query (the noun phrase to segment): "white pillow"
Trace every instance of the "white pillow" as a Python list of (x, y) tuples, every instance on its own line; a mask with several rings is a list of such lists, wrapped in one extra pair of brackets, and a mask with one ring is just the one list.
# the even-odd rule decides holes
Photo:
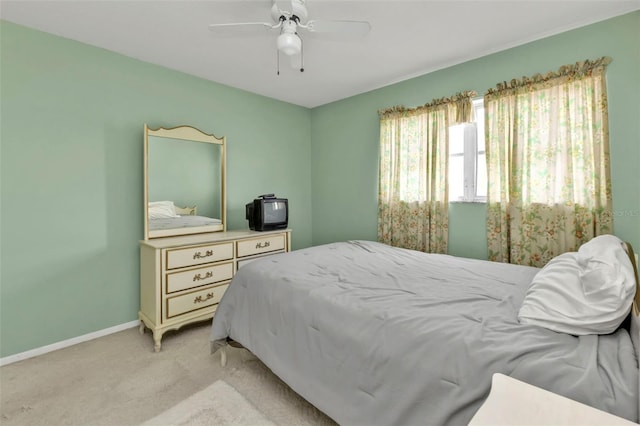
[(148, 211), (149, 219), (172, 218), (180, 217), (176, 213), (174, 203), (171, 201), (160, 201), (156, 202), (148, 202)]
[(632, 265), (620, 239), (611, 235), (604, 235), (595, 238), (582, 246), (578, 252), (565, 253), (554, 258), (535, 276), (520, 308), (518, 318), (521, 323), (538, 325), (555, 331), (575, 335), (598, 334), (607, 334), (615, 331), (628, 314), (635, 294), (635, 279)]

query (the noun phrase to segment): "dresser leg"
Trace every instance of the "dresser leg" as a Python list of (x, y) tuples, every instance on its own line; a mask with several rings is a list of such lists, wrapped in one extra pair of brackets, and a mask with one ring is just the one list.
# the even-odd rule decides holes
[(226, 353), (227, 348), (226, 346), (222, 346), (224, 347), (220, 348), (221, 358), (221, 366), (224, 367), (226, 366), (227, 360), (227, 351)]
[(140, 321), (139, 328), (139, 332), (140, 334), (144, 334), (145, 330), (145, 325), (143, 321)]
[(162, 333), (155, 331), (154, 332), (153, 336), (154, 342), (154, 351), (156, 352), (160, 352), (161, 348), (161, 343)]

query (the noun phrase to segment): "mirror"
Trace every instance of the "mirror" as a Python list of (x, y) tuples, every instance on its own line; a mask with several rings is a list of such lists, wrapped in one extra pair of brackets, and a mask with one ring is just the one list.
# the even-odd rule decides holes
[(145, 177), (144, 202), (145, 239), (221, 231), (226, 231), (225, 160), (225, 139), (204, 133), (190, 126), (183, 126), (167, 129), (150, 129), (145, 123), (144, 152)]

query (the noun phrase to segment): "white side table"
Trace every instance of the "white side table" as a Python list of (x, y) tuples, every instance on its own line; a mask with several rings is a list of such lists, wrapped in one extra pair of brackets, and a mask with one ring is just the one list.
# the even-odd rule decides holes
[(469, 423), (470, 426), (486, 426), (549, 425), (609, 426), (622, 425), (637, 425), (637, 424), (611, 414), (534, 386), (502, 374), (494, 374), (492, 380), (492, 387), (488, 397)]

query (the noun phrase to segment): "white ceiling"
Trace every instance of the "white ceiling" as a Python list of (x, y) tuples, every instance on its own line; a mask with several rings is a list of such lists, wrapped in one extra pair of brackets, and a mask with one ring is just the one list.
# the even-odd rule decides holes
[(271, 0), (248, 1), (244, 0), (225, 1), (149, 0), (60, 1), (0, 0), (0, 18), (13, 22), (237, 88), (306, 107), (318, 106), (551, 35), (640, 9), (640, 0), (479, 0), (367, 1), (307, 0), (309, 19), (368, 20), (373, 28), (367, 36), (342, 38), (327, 34), (304, 34), (304, 73), (290, 66), (288, 59), (281, 54), (280, 76), (276, 74), (276, 32), (245, 33), (234, 36), (215, 35), (207, 29), (209, 23), (270, 21)]

